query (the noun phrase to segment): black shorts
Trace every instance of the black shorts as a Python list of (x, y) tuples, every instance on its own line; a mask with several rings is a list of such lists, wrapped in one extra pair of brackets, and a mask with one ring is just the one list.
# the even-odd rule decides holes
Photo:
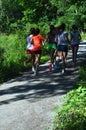
[(67, 45), (58, 45), (57, 48), (58, 51), (68, 52), (68, 48)]
[(33, 52), (35, 53), (33, 54), (41, 54), (42, 52), (42, 50), (38, 50)]

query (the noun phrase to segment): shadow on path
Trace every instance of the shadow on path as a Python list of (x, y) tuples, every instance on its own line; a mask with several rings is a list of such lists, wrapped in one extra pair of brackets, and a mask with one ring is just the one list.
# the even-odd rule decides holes
[[(67, 70), (65, 74), (63, 75), (61, 75), (60, 71), (56, 72), (52, 71), (53, 72), (49, 72), (48, 68), (49, 64), (49, 62), (45, 64), (40, 66), (40, 72), (39, 76), (35, 77), (31, 77), (31, 72), (27, 72), (23, 73), (23, 75), (14, 79), (10, 80), (11, 81), (6, 82), (5, 86), (8, 85), (12, 86), (10, 87), (5, 87), (4, 89), (0, 89), (0, 97), (1, 97), (0, 101), (0, 105), (8, 104), (17, 101), (22, 100), (26, 100), (30, 102), (35, 102), (41, 100), (41, 99), (50, 97), (58, 95), (63, 95), (67, 93), (69, 91), (75, 88), (76, 88), (76, 84), (79, 78), (78, 69), (78, 67), (74, 68), (71, 65), (71, 51), (69, 54), (68, 61)], [(77, 66), (80, 66), (84, 61), (86, 56), (86, 52), (82, 51), (79, 51), (78, 55)], [(11, 84), (13, 85), (10, 85)]]

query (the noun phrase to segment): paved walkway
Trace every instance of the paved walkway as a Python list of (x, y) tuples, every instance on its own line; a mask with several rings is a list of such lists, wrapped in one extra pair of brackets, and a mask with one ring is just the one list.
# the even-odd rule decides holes
[[(79, 77), (78, 72), (78, 67), (74, 68), (70, 66), (71, 60), (71, 50), (68, 55), (68, 60), (67, 72), (63, 75), (61, 75), (60, 71), (58, 72), (49, 72), (48, 66), (49, 64), (49, 62), (40, 66), (40, 73), (38, 77), (32, 78), (30, 75), (31, 72), (24, 72), (22, 75), (0, 85), (0, 130), (46, 130), (46, 127), (48, 130), (52, 130), (53, 123), (54, 107), (57, 105), (61, 106), (64, 101), (64, 97), (67, 92), (76, 87), (76, 81), (77, 83)], [(85, 41), (82, 45), (81, 43), (78, 54), (78, 59), (77, 66), (81, 64), (84, 60), (86, 56), (86, 44)]]

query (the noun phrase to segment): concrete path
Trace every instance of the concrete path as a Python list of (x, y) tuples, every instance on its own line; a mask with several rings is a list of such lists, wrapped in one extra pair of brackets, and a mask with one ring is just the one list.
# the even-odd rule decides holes
[[(31, 72), (24, 72), (22, 75), (0, 85), (0, 130), (44, 130), (49, 129), (47, 130), (52, 130), (53, 123), (54, 109), (56, 105), (60, 106), (62, 105), (64, 101), (64, 97), (68, 91), (75, 88), (76, 87), (76, 83), (78, 80), (79, 76), (78, 71), (78, 67), (74, 68), (71, 65), (71, 50), (68, 54), (68, 59), (67, 72), (63, 75), (61, 75), (61, 72), (49, 72), (49, 67), (48, 69), (49, 63), (48, 61), (46, 64), (40, 65), (40, 73), (38, 77), (31, 77)], [(78, 57), (77, 66), (81, 64), (84, 60), (86, 56), (86, 42), (84, 42), (80, 44), (79, 52), (78, 53)]]

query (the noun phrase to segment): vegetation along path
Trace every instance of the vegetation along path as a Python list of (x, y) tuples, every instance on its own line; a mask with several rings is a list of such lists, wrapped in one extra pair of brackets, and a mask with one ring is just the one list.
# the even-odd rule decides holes
[(86, 44), (85, 42), (80, 44), (79, 50), (78, 54), (77, 67), (73, 68), (71, 65), (71, 50), (68, 54), (68, 58), (67, 62), (68, 62), (67, 68), (67, 72), (63, 75), (62, 76), (60, 72), (49, 72), (49, 67), (48, 69), (49, 63), (48, 61), (46, 64), (40, 65), (40, 73), (38, 77), (31, 77), (30, 72), (25, 72), (20, 76), (11, 80), (0, 85), (0, 130), (43, 130), (47, 129), (52, 130), (53, 123), (54, 107), (57, 105), (61, 106), (64, 101), (63, 98), (66, 94), (67, 92), (76, 87), (76, 83), (79, 77), (78, 72), (78, 65), (83, 61), (86, 56)]

